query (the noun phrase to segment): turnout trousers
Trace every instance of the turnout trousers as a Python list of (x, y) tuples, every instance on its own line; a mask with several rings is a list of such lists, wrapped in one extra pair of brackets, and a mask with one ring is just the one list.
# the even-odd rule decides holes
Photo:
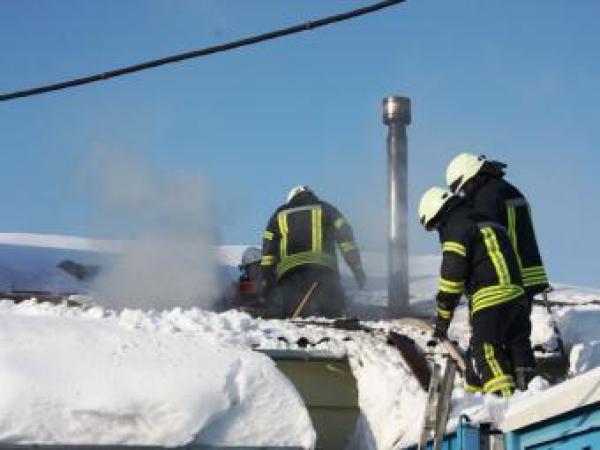
[[(473, 314), (471, 320), (472, 335), (467, 355), (467, 369), (466, 378), (467, 390), (493, 393), (507, 398), (514, 392), (516, 380), (524, 373), (532, 375), (535, 363), (530, 341), (531, 325), (529, 314), (528, 298), (522, 297), (499, 305), (482, 309)], [(526, 382), (521, 382), (519, 388), (524, 384), (526, 390)]]
[(345, 297), (338, 271), (323, 266), (307, 264), (291, 270), (283, 275), (276, 285), (269, 302), (269, 309), (272, 317), (284, 318), (292, 316), (305, 296), (316, 282), (316, 286), (302, 308), (299, 317), (317, 316), (326, 317), (338, 317), (343, 314), (345, 305)]

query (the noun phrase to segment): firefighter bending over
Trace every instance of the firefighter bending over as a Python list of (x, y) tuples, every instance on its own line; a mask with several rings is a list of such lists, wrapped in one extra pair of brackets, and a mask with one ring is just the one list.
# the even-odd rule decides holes
[[(500, 162), (488, 160), (484, 157), (466, 153), (461, 153), (450, 162), (446, 171), (446, 181), (451, 191), (463, 194), (474, 210), (486, 216), (505, 227), (517, 256), (526, 295), (529, 301), (530, 314), (533, 297), (550, 288), (538, 246), (528, 202), (524, 195), (514, 186), (504, 179), (506, 164)], [(535, 360), (532, 353), (525, 366), (516, 368), (518, 384), (527, 384), (534, 375)], [(531, 324), (529, 320), (529, 336), (531, 333)]]
[(442, 188), (434, 187), (425, 192), (419, 204), (419, 216), (421, 224), (429, 231), (434, 229), (438, 231), (443, 253), (439, 290), (437, 296), (437, 313), (434, 337), (444, 338), (462, 293), (469, 298), (470, 321), (472, 333), (467, 356), (466, 389), (472, 392), (481, 391), (508, 397), (515, 391), (514, 369), (528, 363), (532, 351), (529, 340), (528, 307), (516, 255), (504, 227), (469, 208), (464, 199)]
[(344, 311), (345, 297), (341, 284), (335, 247), (337, 243), (343, 256), (353, 273), (359, 288), (363, 287), (366, 280), (359, 251), (350, 225), (344, 217), (335, 207), (321, 200), (307, 186), (296, 186), (289, 192), (286, 203), (278, 208), (270, 219), (263, 237), (262, 262), (264, 294), (274, 317), (291, 317), (297, 310), (299, 316), (320, 316), (331, 317), (340, 316)]

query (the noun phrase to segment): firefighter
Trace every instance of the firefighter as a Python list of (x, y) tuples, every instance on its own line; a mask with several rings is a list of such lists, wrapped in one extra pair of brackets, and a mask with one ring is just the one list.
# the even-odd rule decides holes
[(263, 307), (263, 300), (260, 294), (260, 288), (262, 284), (262, 271), (261, 267), (262, 253), (261, 249), (257, 247), (247, 247), (242, 254), (241, 263), (239, 266), (240, 274), (237, 285), (237, 307), (246, 308), (247, 313), (251, 311), (249, 308), (259, 308)]
[(464, 199), (445, 189), (434, 187), (425, 192), (419, 204), (419, 220), (427, 231), (437, 229), (442, 248), (441, 276), (436, 300), (437, 310), (434, 337), (445, 338), (456, 307), (463, 293), (468, 297), (472, 333), (467, 356), (466, 387), (468, 391), (479, 391), (496, 394), (506, 397), (511, 396), (515, 388), (514, 368), (524, 366), (531, 351), (529, 337), (527, 300), (522, 283), (520, 270), (514, 250), (504, 227), (472, 209)]
[(271, 217), (263, 236), (262, 262), (264, 294), (268, 299), (273, 315), (277, 317), (291, 317), (298, 310), (300, 316), (319, 316), (332, 317), (341, 315), (344, 309), (345, 297), (341, 284), (336, 253), (336, 243), (353, 273), (359, 288), (363, 287), (366, 281), (366, 276), (362, 266), (360, 254), (350, 224), (338, 210), (328, 203), (321, 200), (306, 186), (296, 186), (290, 190), (286, 203), (279, 207)]
[[(506, 165), (500, 162), (487, 160), (484, 155), (478, 156), (467, 153), (461, 153), (452, 160), (446, 169), (446, 181), (451, 191), (462, 194), (471, 203), (473, 208), (506, 228), (512, 244), (515, 250), (531, 312), (532, 301), (534, 296), (550, 288), (536, 239), (529, 205), (523, 194), (514, 186), (504, 179)], [(520, 382), (526, 384), (533, 377), (535, 364), (534, 357), (532, 353), (525, 367), (517, 369)]]

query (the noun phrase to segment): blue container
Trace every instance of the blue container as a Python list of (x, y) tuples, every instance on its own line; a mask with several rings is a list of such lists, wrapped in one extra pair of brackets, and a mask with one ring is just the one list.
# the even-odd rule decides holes
[[(572, 410), (554, 417), (513, 430), (504, 434), (504, 450), (600, 450), (600, 402), (595, 402)], [(459, 426), (457, 430), (444, 436), (442, 450), (490, 450), (490, 428), (488, 424), (471, 424), (466, 416), (461, 416)], [(433, 450), (433, 442), (429, 441), (427, 445), (428, 450)], [(417, 450), (417, 444), (406, 448), (406, 450)]]
[[(488, 435), (489, 429), (489, 424), (472, 424), (466, 415), (462, 415), (459, 420), (459, 426), (454, 432), (444, 435), (441, 450), (484, 450), (482, 447), (482, 440)], [(433, 440), (430, 440), (427, 444), (427, 450), (433, 450)], [(406, 450), (416, 450), (419, 446), (416, 444), (406, 448)]]
[(505, 450), (600, 450), (600, 403), (594, 403), (570, 411), (555, 417), (508, 432), (505, 436)]

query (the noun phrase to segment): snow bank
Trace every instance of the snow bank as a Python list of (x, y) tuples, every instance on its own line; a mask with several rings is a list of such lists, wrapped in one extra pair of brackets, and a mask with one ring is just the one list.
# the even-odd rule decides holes
[(216, 334), (186, 332), (171, 325), (154, 322), (145, 313), (130, 311), (117, 315), (95, 308), (86, 311), (58, 306), (41, 305), (28, 302), (18, 305), (4, 301), (0, 307), (0, 443), (24, 443), (182, 445), (191, 442), (214, 445), (314, 446), (315, 435), (305, 407), (292, 385), (266, 356), (222, 342)]

